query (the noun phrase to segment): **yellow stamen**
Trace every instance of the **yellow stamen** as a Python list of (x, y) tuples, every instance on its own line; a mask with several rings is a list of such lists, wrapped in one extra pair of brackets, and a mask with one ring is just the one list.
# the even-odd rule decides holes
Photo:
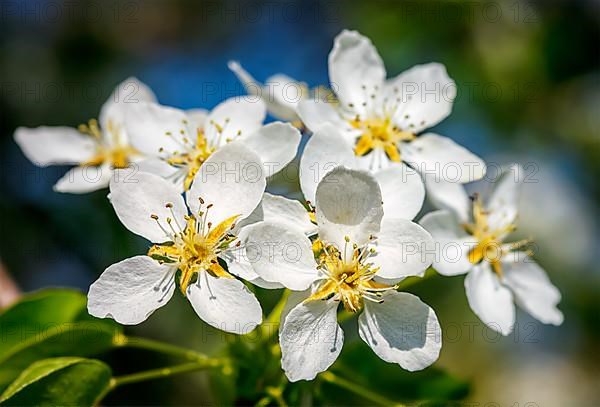
[(196, 143), (193, 149), (184, 153), (175, 153), (165, 161), (174, 166), (185, 166), (187, 169), (187, 173), (184, 182), (184, 189), (188, 191), (198, 171), (202, 165), (217, 148), (210, 146), (207, 139), (202, 130), (198, 129)]
[[(325, 246), (322, 241), (316, 240), (313, 244), (313, 250), (321, 268), (328, 277), (314, 293), (306, 301), (325, 300), (332, 298), (343, 302), (344, 306), (347, 311), (356, 313), (362, 309), (365, 299), (377, 302), (382, 302), (381, 296), (384, 291), (393, 289), (396, 287), (374, 282), (373, 278), (379, 269), (371, 264), (365, 261), (372, 252), (366, 247), (360, 248), (354, 247), (351, 260), (344, 259), (345, 255), (334, 247), (329, 245)], [(350, 243), (348, 238), (346, 245)]]
[(385, 153), (391, 161), (400, 162), (401, 158), (397, 143), (401, 141), (411, 141), (415, 139), (415, 134), (411, 132), (401, 130), (393, 124), (389, 116), (383, 119), (377, 118), (362, 120), (358, 116), (349, 122), (353, 128), (363, 131), (357, 140), (354, 151), (357, 156), (363, 156), (377, 148), (383, 149)]
[(477, 244), (468, 252), (468, 259), (470, 263), (477, 264), (485, 260), (490, 263), (492, 269), (499, 277), (503, 277), (501, 258), (510, 251), (517, 250), (530, 243), (532, 240), (522, 240), (514, 243), (507, 249), (502, 247), (504, 237), (516, 229), (516, 226), (512, 223), (491, 231), (488, 220), (488, 213), (484, 208), (482, 203), (477, 195), (473, 201), (473, 223), (464, 224), (462, 228), (477, 239)]
[(218, 256), (223, 250), (227, 249), (236, 238), (229, 233), (235, 225), (239, 214), (225, 220), (214, 227), (209, 227), (194, 216), (187, 216), (184, 230), (173, 235), (173, 241), (162, 244), (156, 244), (149, 249), (148, 255), (161, 263), (173, 263), (181, 272), (179, 283), (181, 292), (185, 295), (188, 286), (198, 275), (202, 271), (206, 271), (217, 277), (234, 278), (218, 263)]
[(139, 152), (129, 145), (121, 142), (121, 129), (109, 120), (107, 124), (107, 128), (103, 130), (109, 134), (112, 139), (112, 144), (105, 142), (102, 136), (102, 132), (98, 125), (97, 120), (91, 118), (88, 123), (79, 125), (78, 130), (82, 133), (89, 135), (97, 139), (99, 143), (96, 149), (96, 153), (91, 159), (81, 164), (85, 166), (98, 166), (104, 163), (109, 163), (112, 168), (120, 169), (128, 167), (131, 162), (131, 157), (139, 154)]

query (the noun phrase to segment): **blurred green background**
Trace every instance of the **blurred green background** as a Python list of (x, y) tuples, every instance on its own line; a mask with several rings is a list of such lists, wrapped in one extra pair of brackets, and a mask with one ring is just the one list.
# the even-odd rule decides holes
[[(522, 406), (600, 405), (600, 268), (597, 264), (599, 244), (600, 154), (600, 3), (592, 1), (406, 2), (387, 0), (353, 1), (81, 1), (2, 1), (0, 8), (0, 259), (25, 292), (49, 286), (77, 287), (84, 291), (109, 264), (146, 250), (147, 243), (127, 232), (114, 215), (103, 190), (83, 196), (53, 193), (52, 185), (67, 169), (61, 167), (37, 168), (22, 155), (12, 138), (16, 126), (61, 125), (75, 126), (97, 116), (101, 105), (117, 83), (132, 74), (152, 87), (161, 103), (184, 108), (210, 108), (226, 97), (245, 93), (225, 64), (233, 58), (261, 80), (280, 71), (313, 86), (327, 84), (327, 57), (335, 35), (344, 28), (356, 29), (371, 38), (381, 54), (391, 77), (418, 63), (441, 61), (459, 87), (452, 115), (435, 128), (493, 163), (521, 162), (533, 177), (524, 189), (520, 233), (533, 236), (537, 244), (536, 257), (564, 295), (560, 307), (566, 315), (562, 327), (544, 326), (519, 310), (516, 333), (503, 339), (485, 328), (470, 311), (465, 298), (462, 277), (448, 278), (437, 276), (410, 288), (437, 311), (444, 330), (444, 344), (438, 366), (471, 385), (467, 400), (485, 405)], [(170, 304), (129, 332), (190, 346), (207, 353), (216, 353), (226, 339), (198, 319), (184, 299), (176, 295)], [(197, 373), (120, 389), (105, 400), (106, 405), (186, 404), (197, 405), (217, 402), (205, 373)], [(140, 352), (120, 351), (107, 357), (116, 372), (123, 373), (160, 366), (162, 362)], [(270, 185), (270, 190), (300, 198), (296, 180), (279, 178)], [(267, 310), (277, 300), (279, 292), (257, 291)], [(356, 337), (354, 320), (345, 325), (348, 354)], [(406, 380), (406, 374), (397, 367), (388, 379)]]

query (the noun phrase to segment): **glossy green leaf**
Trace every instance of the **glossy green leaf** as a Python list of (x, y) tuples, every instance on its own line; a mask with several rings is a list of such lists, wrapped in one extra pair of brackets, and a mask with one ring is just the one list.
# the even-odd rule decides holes
[(1, 405), (36, 406), (75, 405), (80, 406), (95, 404), (109, 388), (111, 377), (111, 369), (105, 364), (97, 360), (79, 358), (75, 357), (65, 357), (59, 358), (45, 359), (34, 363), (22, 372), (17, 378), (4, 392), (0, 397)]
[(0, 314), (0, 338), (2, 345), (0, 349), (0, 391), (4, 390), (23, 370), (36, 361), (50, 357), (67, 356), (87, 356), (99, 354), (111, 348), (117, 335), (121, 333), (120, 327), (112, 321), (96, 319), (88, 315), (85, 295), (74, 290), (62, 289), (48, 289), (24, 296), (20, 301)]

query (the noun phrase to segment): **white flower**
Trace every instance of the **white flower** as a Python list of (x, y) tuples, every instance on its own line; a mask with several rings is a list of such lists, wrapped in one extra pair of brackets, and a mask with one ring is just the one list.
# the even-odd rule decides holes
[(88, 124), (80, 125), (78, 129), (66, 127), (53, 127), (43, 126), (35, 128), (18, 128), (15, 133), (15, 139), (28, 159), (38, 166), (61, 165), (77, 165), (59, 180), (54, 187), (55, 191), (73, 193), (85, 193), (104, 188), (108, 186), (113, 170), (128, 167), (130, 163), (141, 159), (141, 154), (128, 144), (128, 138), (123, 125), (126, 110), (131, 106), (141, 101), (155, 101), (156, 97), (148, 87), (134, 78), (128, 78), (117, 86), (113, 93), (101, 108), (99, 122), (91, 119)]
[(466, 295), (471, 308), (487, 326), (505, 335), (511, 334), (515, 321), (515, 302), (532, 316), (544, 323), (559, 325), (563, 322), (563, 315), (557, 307), (561, 297), (560, 292), (549, 280), (544, 270), (528, 256), (529, 252), (522, 251), (531, 241), (525, 240), (510, 243), (506, 242), (507, 236), (516, 229), (518, 200), (524, 172), (520, 166), (514, 165), (499, 177), (489, 198), (485, 204), (477, 195), (471, 205), (464, 189), (452, 189), (452, 194), (446, 196), (448, 209), (432, 212), (424, 216), (420, 223), (431, 233), (436, 242), (434, 268), (441, 274), (450, 276), (468, 273), (465, 282)]
[[(283, 227), (297, 230), (306, 236), (312, 236), (317, 233), (317, 227), (313, 220), (314, 214), (309, 212), (300, 202), (276, 195), (265, 193), (262, 200), (253, 213), (239, 223), (240, 227), (249, 225), (264, 221), (276, 223)], [(281, 283), (274, 281), (267, 281), (261, 278), (254, 270), (252, 263), (253, 253), (247, 253), (247, 245), (251, 228), (243, 228), (237, 236), (241, 243), (239, 250), (235, 253), (231, 253), (227, 258), (229, 271), (233, 274), (246, 280), (259, 287), (271, 289), (284, 287)]]
[[(301, 189), (307, 202), (314, 202), (317, 187), (322, 178), (333, 168), (339, 165), (355, 169), (363, 168), (359, 158), (354, 155), (351, 145), (332, 124), (326, 123), (313, 133), (306, 145), (300, 161), (299, 173)], [(372, 169), (368, 171), (376, 178), (381, 190), (385, 217), (412, 220), (418, 213), (422, 207), (425, 196), (425, 188), (421, 176), (411, 168), (402, 164), (394, 164), (382, 169)]]
[(275, 118), (296, 124), (300, 124), (300, 119), (296, 111), (299, 101), (308, 98), (310, 92), (306, 84), (282, 74), (277, 74), (269, 77), (263, 85), (253, 77), (236, 61), (230, 61), (228, 64), (229, 69), (233, 72), (244, 86), (248, 94), (260, 97), (265, 103), (270, 114)]
[[(314, 171), (326, 172), (325, 166), (334, 163), (349, 165), (345, 161), (352, 158), (359, 167), (375, 172), (390, 167), (400, 168), (407, 164), (421, 174), (455, 183), (465, 183), (479, 179), (485, 174), (485, 165), (482, 160), (450, 139), (433, 133), (419, 134), (443, 120), (450, 114), (456, 93), (456, 87), (443, 65), (436, 63), (415, 66), (394, 78), (386, 79), (386, 72), (382, 60), (370, 40), (357, 32), (345, 30), (336, 37), (334, 46), (329, 56), (329, 76), (332, 88), (338, 99), (338, 104), (333, 104), (314, 99), (301, 101), (298, 106), (298, 113), (306, 126), (317, 134), (324, 123), (330, 123), (340, 134), (332, 141), (328, 141), (322, 137), (310, 140), (303, 158), (307, 167), (313, 166), (312, 172), (302, 168), (303, 188), (306, 194), (308, 182), (315, 184), (312, 188), (313, 195), (319, 179), (313, 177)], [(386, 197), (386, 187), (382, 185), (384, 202), (389, 201)], [(328, 129), (327, 136), (331, 136), (332, 131)], [(409, 173), (405, 167), (402, 173)]]
[(337, 309), (341, 301), (347, 311), (361, 314), (358, 319), (360, 336), (380, 358), (412, 371), (425, 368), (437, 359), (441, 345), (440, 326), (433, 310), (412, 294), (396, 292), (394, 284), (406, 276), (421, 276), (430, 263), (422, 251), (425, 245), (432, 243), (430, 235), (422, 228), (409, 220), (399, 219), (382, 220), (383, 214), (380, 190), (374, 178), (365, 172), (338, 167), (323, 178), (316, 192), (316, 218), (318, 226), (318, 237), (312, 242), (298, 227), (267, 221), (249, 226), (247, 246), (256, 273), (266, 281), (278, 282), (293, 290), (307, 290), (292, 294), (282, 318), (280, 337), (283, 367), (289, 380), (310, 380), (330, 366), (340, 353), (343, 343), (343, 333), (337, 322)]
[(110, 199), (121, 222), (131, 231), (154, 243), (145, 256), (136, 256), (110, 266), (90, 288), (88, 296), (88, 309), (90, 314), (99, 317), (110, 317), (123, 324), (137, 324), (143, 321), (154, 311), (168, 302), (177, 284), (201, 319), (213, 326), (228, 332), (241, 334), (249, 332), (262, 321), (262, 311), (258, 301), (242, 282), (235, 278), (220, 265), (219, 258), (228, 263), (229, 254), (236, 250), (238, 229), (234, 224), (252, 213), (261, 200), (266, 184), (259, 157), (251, 150), (239, 144), (231, 144), (222, 148), (208, 159), (196, 176), (198, 180), (186, 194), (187, 207), (177, 187), (158, 176), (150, 173), (139, 173), (126, 177), (125, 171), (117, 173), (110, 185)]
[(261, 158), (266, 176), (270, 176), (278, 172), (295, 157), (301, 136), (298, 130), (289, 124), (278, 122), (262, 125), (266, 115), (266, 107), (261, 100), (251, 101), (240, 98), (231, 98), (216, 106), (210, 113), (200, 109), (185, 111), (153, 103), (141, 103), (134, 106), (128, 112), (126, 120), (126, 128), (133, 146), (152, 158), (144, 161), (139, 164), (141, 170), (158, 174), (172, 181), (183, 190), (188, 190), (196, 174), (206, 160), (216, 151), (231, 142), (242, 143), (254, 151)]

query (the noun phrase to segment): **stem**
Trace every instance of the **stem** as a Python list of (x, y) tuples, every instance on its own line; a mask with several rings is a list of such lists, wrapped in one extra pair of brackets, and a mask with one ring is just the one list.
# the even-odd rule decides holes
[(110, 388), (111, 390), (122, 385), (141, 382), (171, 376), (177, 374), (196, 371), (218, 366), (223, 363), (217, 359), (208, 359), (204, 361), (193, 362), (162, 368), (154, 369), (132, 374), (115, 377), (111, 380)]
[(265, 342), (271, 340), (272, 338), (278, 331), (277, 329), (272, 329), (278, 326), (281, 315), (286, 304), (291, 291), (287, 289), (285, 289), (280, 299), (266, 319), (263, 322), (260, 328), (261, 330), (261, 336)]
[(150, 339), (136, 337), (120, 336), (115, 341), (115, 345), (118, 347), (128, 347), (148, 350), (172, 356), (178, 357), (198, 363), (206, 363), (206, 361), (211, 360), (205, 355), (193, 350), (162, 342)]
[(365, 399), (377, 404), (384, 406), (390, 406), (403, 407), (404, 405), (400, 403), (394, 402), (365, 388), (338, 376), (329, 371), (325, 371), (318, 376), (329, 383), (336, 385), (364, 398)]

